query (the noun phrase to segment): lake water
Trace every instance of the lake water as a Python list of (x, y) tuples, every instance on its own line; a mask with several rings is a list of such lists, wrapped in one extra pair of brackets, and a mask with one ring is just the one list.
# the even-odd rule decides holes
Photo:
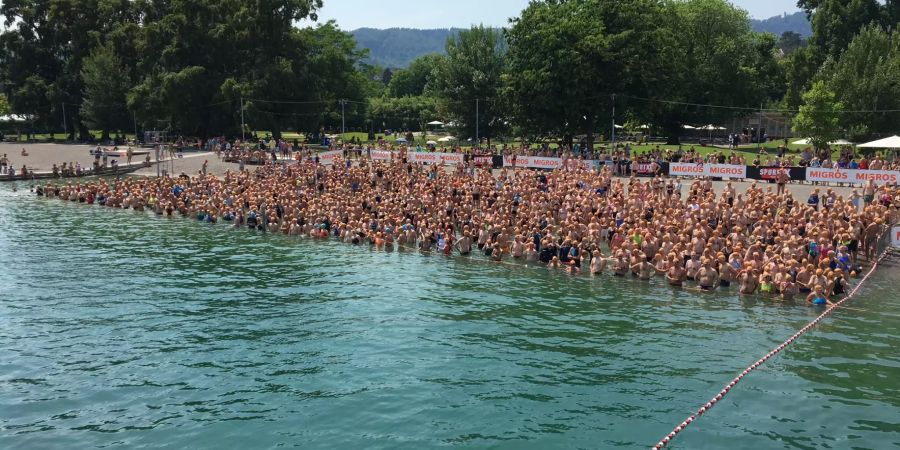
[[(492, 264), (483, 260), (421, 255), (415, 251), (375, 252), (368, 248), (265, 234), (140, 213), (41, 199), (3, 184), (0, 193), (0, 448), (191, 448), (420, 449), (436, 448), (547, 449), (649, 448), (739, 372), (813, 318), (819, 310), (760, 299), (741, 299), (731, 291), (707, 295), (629, 279), (573, 277), (542, 268)], [(894, 260), (876, 274), (846, 310), (841, 310), (744, 380), (721, 403), (677, 437), (674, 449), (883, 449), (900, 447), (900, 302), (898, 296), (900, 265)]]

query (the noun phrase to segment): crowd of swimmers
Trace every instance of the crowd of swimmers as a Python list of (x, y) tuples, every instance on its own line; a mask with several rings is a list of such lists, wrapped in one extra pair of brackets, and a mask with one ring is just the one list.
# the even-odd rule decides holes
[(391, 252), (396, 245), (439, 254), (480, 255), (494, 261), (517, 260), (573, 273), (604, 274), (646, 280), (659, 276), (669, 284), (703, 290), (732, 289), (744, 294), (761, 294), (787, 300), (799, 297), (820, 305), (848, 291), (863, 262), (870, 263), (888, 225), (897, 222), (900, 188), (876, 185), (862, 203), (829, 190), (824, 201), (795, 198), (790, 191), (754, 183), (741, 194), (728, 182), (717, 195), (710, 180), (695, 180), (683, 189), (679, 180), (667, 178), (615, 178), (608, 168), (591, 171), (579, 168), (544, 171), (477, 168), (471, 163), (450, 168), (410, 163), (402, 156), (394, 161), (359, 160), (352, 164), (321, 165), (309, 158), (298, 164), (269, 165), (225, 173), (223, 178), (201, 173), (194, 177), (131, 178), (74, 183), (51, 183), (35, 188), (38, 195), (74, 202), (151, 211), (160, 216), (180, 215), (208, 223), (227, 222), (235, 227), (349, 242)]

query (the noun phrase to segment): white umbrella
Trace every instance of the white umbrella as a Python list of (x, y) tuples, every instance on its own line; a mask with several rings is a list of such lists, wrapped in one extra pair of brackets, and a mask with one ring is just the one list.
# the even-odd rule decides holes
[(28, 121), (28, 117), (24, 115), (0, 115), (0, 122), (15, 123), (22, 123)]
[(614, 125), (615, 129), (622, 129), (625, 127), (622, 125)]
[(682, 128), (687, 129), (696, 129), (698, 128), (686, 124), (682, 126)]
[(437, 140), (440, 142), (447, 142), (459, 140), (456, 137), (452, 136), (446, 136), (439, 139)]
[[(831, 145), (853, 145), (853, 143), (849, 141), (842, 139), (837, 139), (839, 140), (832, 141), (827, 144)], [(811, 145), (810, 139), (800, 139), (802, 140), (793, 141), (792, 144), (799, 145)]]
[(428, 145), (437, 145), (437, 142), (433, 141), (434, 140), (430, 140), (425, 143)]
[(433, 122), (428, 122), (427, 125), (437, 126), (441, 126), (445, 124), (444, 123), (439, 121), (431, 121)]
[(900, 149), (900, 136), (895, 135), (890, 137), (866, 143), (858, 145), (858, 147), (869, 148)]

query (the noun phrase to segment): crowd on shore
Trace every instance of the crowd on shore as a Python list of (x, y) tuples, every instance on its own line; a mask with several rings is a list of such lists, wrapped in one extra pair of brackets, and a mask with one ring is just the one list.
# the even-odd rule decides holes
[(824, 303), (848, 290), (863, 260), (871, 261), (887, 225), (897, 222), (900, 188), (868, 185), (864, 202), (839, 196), (830, 189), (805, 199), (795, 199), (790, 191), (753, 185), (742, 195), (729, 183), (718, 196), (710, 180), (695, 180), (685, 192), (673, 179), (658, 177), (643, 180), (614, 178), (609, 168), (591, 171), (575, 168), (545, 172), (524, 169), (492, 171), (465, 164), (452, 169), (408, 163), (402, 158), (393, 162), (362, 159), (353, 164), (320, 165), (309, 159), (294, 165), (267, 165), (217, 176), (202, 174), (193, 177), (133, 178), (38, 186), (36, 194), (74, 202), (151, 211), (164, 216), (180, 215), (204, 222), (227, 222), (236, 227), (340, 241), (391, 251), (395, 245), (418, 248), (425, 253), (480, 255), (494, 261), (519, 260), (573, 273), (608, 274), (644, 280), (659, 276), (674, 286), (688, 285), (702, 290), (735, 289), (744, 295), (758, 293), (786, 299), (801, 297), (812, 303)]

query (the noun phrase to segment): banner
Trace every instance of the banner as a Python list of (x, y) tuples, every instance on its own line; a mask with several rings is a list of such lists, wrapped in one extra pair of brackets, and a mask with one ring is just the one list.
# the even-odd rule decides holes
[(806, 178), (808, 181), (864, 184), (871, 180), (876, 184), (887, 184), (896, 185), (900, 179), (900, 171), (870, 170), (829, 168), (806, 168)]
[(654, 170), (654, 165), (651, 163), (632, 163), (633, 172), (639, 174), (655, 174), (657, 170)]
[(407, 159), (411, 162), (430, 164), (447, 164), (454, 165), (463, 163), (463, 155), (458, 153), (421, 152), (412, 152), (407, 154)]
[(383, 160), (381, 161), (391, 160), (393, 155), (391, 151), (383, 150), (372, 150), (370, 154), (372, 160)]
[(716, 164), (678, 163), (669, 163), (669, 175), (674, 176), (718, 177), (719, 178), (747, 178), (747, 167), (742, 165)]
[(477, 166), (493, 165), (493, 156), (491, 155), (480, 155), (478, 156), (474, 156), (474, 164)]
[(796, 181), (800, 181), (805, 180), (806, 173), (804, 168), (800, 167), (748, 167), (748, 178), (767, 180), (777, 180), (779, 172), (787, 171), (789, 180)]
[(332, 151), (328, 151), (321, 153), (317, 154), (320, 164), (327, 165), (333, 164), (336, 157), (344, 155), (342, 150), (334, 150)]

